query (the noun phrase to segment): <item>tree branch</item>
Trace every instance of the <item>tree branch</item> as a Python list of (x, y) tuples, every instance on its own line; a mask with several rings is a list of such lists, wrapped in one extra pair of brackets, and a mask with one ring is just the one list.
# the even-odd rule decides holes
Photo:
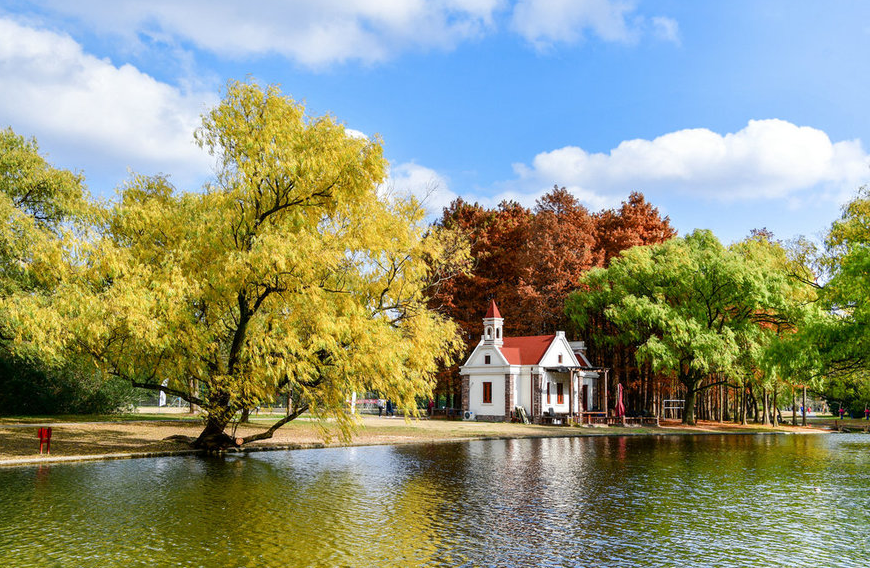
[(263, 432), (242, 438), (242, 445), (259, 440), (270, 439), (279, 428), (298, 417), (300, 415), (308, 410), (308, 404), (302, 404), (294, 412), (283, 418), (274, 424), (267, 430)]
[[(170, 395), (176, 396), (192, 404), (203, 406), (204, 402), (199, 398), (181, 391), (163, 385), (143, 382), (138, 382), (133, 379), (129, 379), (134, 387), (160, 391)], [(121, 374), (112, 372), (112, 374), (123, 378), (127, 378)]]

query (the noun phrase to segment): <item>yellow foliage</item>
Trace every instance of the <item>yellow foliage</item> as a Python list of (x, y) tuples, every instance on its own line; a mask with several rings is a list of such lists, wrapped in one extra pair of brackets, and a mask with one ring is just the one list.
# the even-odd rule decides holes
[(425, 234), (420, 206), (412, 199), (380, 198), (376, 190), (387, 169), (379, 141), (351, 137), (333, 117), (307, 117), (301, 105), (281, 95), (275, 87), (262, 90), (254, 83), (229, 83), (224, 101), (206, 116), (196, 138), (221, 164), (215, 182), (199, 193), (176, 193), (165, 178), (137, 176), (121, 189), (118, 199), (95, 213), (96, 234), (80, 243), (78, 269), (58, 287), (53, 306), (64, 323), (53, 328), (64, 345), (91, 354), (109, 371), (141, 384), (163, 384), (203, 406), (211, 428), (223, 428), (238, 410), (273, 401), (279, 394), (291, 392), (295, 405), (307, 405), (316, 416), (336, 418), (346, 434), (353, 427), (344, 407), (352, 392), (378, 391), (409, 410), (416, 407), (415, 397), (430, 396), (437, 359), (449, 359), (459, 347), (456, 325), (426, 308), (423, 292), (433, 279), (429, 266), (438, 266), (444, 255), (455, 254), (457, 263), (468, 256), (451, 235)]

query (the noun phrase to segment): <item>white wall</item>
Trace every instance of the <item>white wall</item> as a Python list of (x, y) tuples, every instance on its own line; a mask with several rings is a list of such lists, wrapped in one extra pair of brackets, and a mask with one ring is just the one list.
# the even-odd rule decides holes
[[(479, 415), (493, 415), (504, 416), (505, 404), (505, 374), (476, 374), (469, 377), (469, 410), (474, 412)], [(484, 404), (482, 400), (483, 394), (483, 382), (492, 382), (492, 404)]]
[[(545, 372), (545, 380), (542, 393), (542, 410), (545, 414), (549, 408), (553, 408), (556, 413), (568, 413), (570, 409), (570, 374), (554, 373)], [(563, 404), (557, 404), (558, 396), (557, 385), (560, 381), (563, 385)], [(550, 383), (550, 403), (547, 402), (547, 383)]]
[(515, 380), (515, 406), (522, 406), (525, 408), (527, 415), (531, 416), (531, 368), (527, 366), (519, 367), (520, 370)]

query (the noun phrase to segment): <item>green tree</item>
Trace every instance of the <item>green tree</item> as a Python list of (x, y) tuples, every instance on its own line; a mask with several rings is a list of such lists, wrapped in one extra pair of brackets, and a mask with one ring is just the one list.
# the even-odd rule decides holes
[[(95, 234), (81, 243), (80, 270), (60, 287), (53, 309), (62, 315), (54, 331), (67, 347), (90, 354), (108, 374), (125, 378), (135, 386), (166, 392), (203, 408), (206, 426), (195, 445), (212, 450), (271, 437), (277, 428), (307, 411), (319, 418), (335, 417), (343, 435), (349, 435), (354, 423), (345, 411), (351, 393), (375, 390), (395, 400), (400, 407), (415, 409), (415, 396), (430, 394), (437, 359), (449, 359), (459, 344), (455, 324), (426, 308), (423, 293), (434, 274), (425, 260), (442, 258), (449, 243), (436, 231), (425, 233), (422, 210), (414, 200), (378, 196), (386, 165), (379, 141), (350, 136), (333, 117), (307, 117), (301, 105), (281, 95), (276, 88), (232, 82), (221, 104), (205, 116), (196, 138), (218, 161), (217, 179), (200, 193), (177, 193), (164, 177), (135, 177), (121, 190), (119, 199), (94, 217)], [(264, 432), (241, 439), (229, 435), (226, 428), (245, 409), (272, 401), (280, 392), (292, 395), (294, 411)]]
[(867, 299), (870, 294), (870, 197), (870, 189), (862, 186), (851, 201), (845, 205), (840, 218), (833, 223), (825, 239), (823, 252), (819, 253), (807, 243), (802, 243), (797, 252), (804, 262), (816, 268), (816, 277), (807, 281), (818, 289), (820, 315), (794, 340), (809, 360), (806, 366), (813, 371), (807, 382), (813, 389), (828, 400), (834, 410), (841, 404), (862, 412), (870, 387), (870, 359), (867, 354), (870, 347), (870, 334), (867, 330), (870, 323), (870, 303)]
[(698, 230), (683, 238), (673, 238), (661, 244), (631, 248), (612, 260), (608, 269), (593, 269), (582, 281), (582, 290), (568, 298), (567, 310), (580, 328), (588, 324), (587, 316), (601, 308), (625, 342), (632, 341), (638, 345), (636, 355), (638, 361), (651, 363), (654, 371), (674, 375), (686, 390), (683, 423), (695, 424), (695, 398), (699, 392), (720, 382), (704, 381), (713, 374), (729, 377), (738, 372), (741, 357), (754, 357), (765, 331), (759, 323), (776, 321), (781, 318), (785, 276), (745, 250), (758, 245), (748, 243), (726, 249), (709, 231)]

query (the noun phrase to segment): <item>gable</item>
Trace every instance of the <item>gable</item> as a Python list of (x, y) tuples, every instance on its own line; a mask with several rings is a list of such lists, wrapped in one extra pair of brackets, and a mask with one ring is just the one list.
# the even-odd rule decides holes
[[(489, 365), (496, 366), (503, 366), (509, 363), (498, 349), (498, 348), (492, 345), (486, 345), (481, 343), (476, 346), (463, 365), (463, 367), (480, 367)], [(485, 356), (490, 355), (490, 363), (485, 363)]]
[[(580, 367), (581, 365), (571, 347), (569, 343), (561, 333), (554, 338), (555, 339), (541, 358), (540, 365), (548, 367)], [(558, 361), (561, 354), (562, 360)]]

